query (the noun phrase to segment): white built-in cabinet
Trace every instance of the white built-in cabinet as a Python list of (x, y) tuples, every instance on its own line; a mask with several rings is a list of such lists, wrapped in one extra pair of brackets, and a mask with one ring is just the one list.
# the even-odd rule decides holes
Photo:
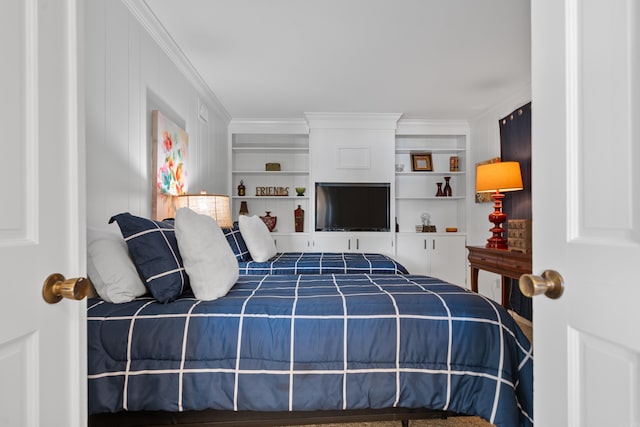
[[(309, 195), (309, 146), (308, 129), (304, 120), (285, 121), (232, 121), (229, 127), (229, 164), (231, 168), (230, 188), (232, 217), (237, 222), (242, 201), (246, 203), (249, 215), (263, 216), (267, 213), (277, 217), (276, 228), (272, 234), (278, 251), (283, 252), (308, 251), (310, 244)], [(304, 232), (295, 232), (294, 211), (299, 205), (305, 212)], [(287, 189), (287, 195), (262, 195), (259, 187), (271, 187)], [(280, 163), (280, 171), (266, 171), (266, 163)], [(245, 196), (240, 196), (237, 192), (241, 180), (245, 188)], [(303, 196), (297, 196), (296, 187), (302, 187), (306, 189)]]
[[(393, 164), (395, 132), (400, 114), (359, 114), (307, 113), (306, 117), (309, 125), (309, 139), (311, 166), (310, 180), (312, 184), (311, 196), (313, 201), (315, 196), (314, 182), (386, 183), (390, 184), (392, 201), (394, 191), (393, 186), (395, 178)], [(339, 232), (313, 231), (312, 236), (312, 250), (316, 251), (381, 253), (395, 257), (395, 238), (393, 218), (394, 206), (390, 208), (391, 216), (390, 232)]]
[[(333, 252), (375, 252), (393, 256), (412, 273), (431, 275), (464, 286), (467, 275), (466, 249), (467, 205), (474, 195), (469, 189), (468, 126), (465, 122), (402, 120), (396, 114), (356, 114), (352, 115), (309, 113), (305, 120), (251, 121), (232, 121), (229, 127), (229, 163), (231, 167), (230, 192), (232, 199), (232, 217), (237, 220), (241, 202), (246, 201), (250, 215), (265, 215), (266, 211), (279, 219), (273, 235), (278, 252), (316, 251)], [(391, 186), (391, 230), (387, 232), (315, 232), (314, 210), (315, 182), (389, 182)], [(414, 152), (431, 153), (433, 171), (411, 171), (411, 156)], [(289, 196), (264, 196), (256, 194), (256, 187), (288, 187)], [(294, 232), (294, 210), (299, 206), (305, 210), (304, 232)], [(416, 232), (423, 213), (429, 213), (432, 226), (436, 226), (436, 233)], [(436, 197), (437, 182), (445, 183), (444, 177), (450, 177), (452, 197)], [(266, 171), (266, 163), (280, 163), (281, 171)], [(458, 156), (458, 171), (450, 171), (451, 156)], [(244, 183), (246, 194), (240, 197), (236, 191), (241, 179)], [(296, 196), (295, 187), (306, 187), (305, 196)], [(403, 171), (397, 171), (394, 165), (404, 165)], [(446, 232), (447, 227), (456, 227), (456, 232)]]
[(394, 257), (395, 255), (395, 238), (393, 233), (379, 232), (319, 232), (314, 234), (312, 245), (313, 251), (322, 252), (349, 252), (372, 253), (380, 253)]
[[(467, 206), (469, 198), (474, 196), (467, 190), (469, 178), (468, 173), (468, 127), (467, 123), (411, 120), (400, 120), (396, 132), (394, 161), (402, 170), (395, 169), (395, 212), (398, 229), (396, 236), (396, 258), (412, 273), (431, 275), (464, 286), (466, 282), (467, 271), (466, 252)], [(430, 153), (432, 162), (432, 171), (412, 171), (412, 153)], [(448, 177), (452, 190), (452, 197), (436, 197), (438, 183), (446, 184), (445, 177)], [(436, 232), (416, 232), (416, 226), (421, 227), (423, 214), (429, 214), (430, 224), (436, 226)], [(451, 171), (450, 165), (452, 156), (458, 157), (458, 171)], [(447, 232), (446, 228), (456, 228), (456, 232)]]
[(422, 274), (437, 277), (446, 281), (464, 286), (466, 282), (466, 239), (464, 235), (456, 234), (441, 235), (430, 233), (417, 233), (398, 233), (396, 237), (397, 246), (396, 259), (402, 264), (413, 274)]

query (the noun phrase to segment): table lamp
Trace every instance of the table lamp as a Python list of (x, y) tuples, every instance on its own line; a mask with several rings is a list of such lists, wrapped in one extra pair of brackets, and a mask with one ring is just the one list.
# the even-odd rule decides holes
[(204, 190), (197, 194), (187, 194), (174, 196), (175, 210), (184, 207), (188, 207), (197, 213), (207, 215), (213, 218), (217, 221), (221, 228), (232, 228), (232, 222), (230, 211), (229, 195), (209, 194)]
[(518, 162), (499, 162), (476, 166), (476, 192), (492, 192), (491, 197), (494, 201), (494, 211), (489, 216), (489, 221), (495, 225), (490, 229), (492, 236), (487, 241), (486, 248), (507, 249), (507, 239), (502, 235), (504, 231), (501, 225), (506, 221), (506, 214), (502, 212), (502, 200), (505, 196), (502, 192), (522, 190), (523, 186), (520, 166)]

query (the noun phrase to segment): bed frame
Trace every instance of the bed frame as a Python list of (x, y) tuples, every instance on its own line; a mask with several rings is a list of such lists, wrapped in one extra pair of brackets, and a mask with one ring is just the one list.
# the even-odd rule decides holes
[(180, 412), (176, 413), (159, 411), (145, 412), (127, 412), (96, 414), (89, 416), (89, 427), (159, 427), (172, 425), (184, 427), (249, 427), (254, 426), (269, 427), (291, 425), (367, 422), (380, 421), (401, 421), (403, 427), (409, 427), (409, 420), (420, 419), (445, 419), (451, 416), (462, 416), (456, 413), (422, 408), (388, 408), (382, 409), (284, 412), (261, 412), (243, 411), (239, 412), (214, 410)]

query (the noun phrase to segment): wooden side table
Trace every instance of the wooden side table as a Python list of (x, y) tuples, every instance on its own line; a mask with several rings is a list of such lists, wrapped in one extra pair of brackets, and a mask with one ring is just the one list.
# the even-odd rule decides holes
[(509, 278), (518, 279), (523, 274), (528, 274), (532, 273), (532, 257), (530, 253), (528, 254), (500, 249), (492, 249), (481, 246), (467, 246), (469, 253), (468, 258), (471, 270), (471, 290), (478, 293), (478, 276), (479, 270), (483, 270), (495, 273), (501, 275), (501, 303), (505, 308), (509, 308), (509, 301), (510, 289)]

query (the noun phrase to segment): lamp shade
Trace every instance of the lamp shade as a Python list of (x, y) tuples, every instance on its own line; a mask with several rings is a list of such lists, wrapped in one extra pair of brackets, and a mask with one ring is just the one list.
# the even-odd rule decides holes
[(230, 211), (230, 207), (229, 196), (225, 195), (210, 194), (203, 191), (199, 194), (185, 194), (174, 197), (175, 210), (186, 206), (197, 213), (207, 215), (215, 219), (222, 228), (232, 228), (232, 221)]
[(498, 162), (478, 166), (476, 172), (476, 192), (502, 192), (519, 190), (523, 190), (523, 184), (519, 162)]

